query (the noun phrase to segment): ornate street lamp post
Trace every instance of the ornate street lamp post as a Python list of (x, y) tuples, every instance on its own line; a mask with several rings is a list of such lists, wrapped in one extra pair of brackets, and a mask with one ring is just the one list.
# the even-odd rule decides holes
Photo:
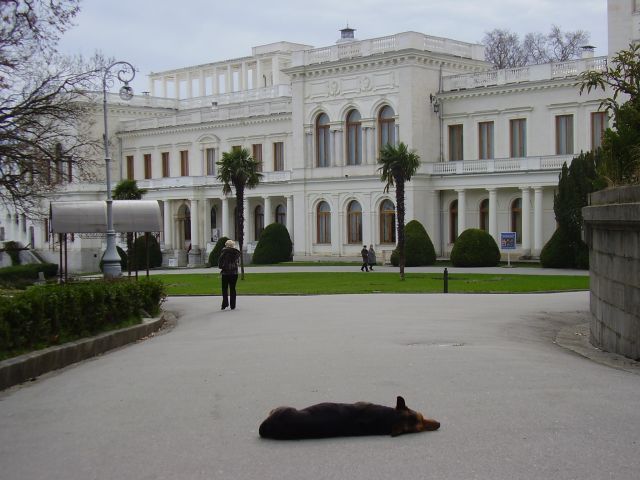
[(112, 200), (111, 185), (111, 174), (108, 133), (107, 110), (107, 87), (113, 83), (113, 78), (110, 74), (110, 70), (114, 67), (118, 67), (117, 78), (123, 85), (120, 89), (119, 94), (120, 98), (126, 101), (130, 100), (133, 96), (133, 89), (129, 86), (129, 82), (135, 77), (135, 69), (130, 63), (123, 61), (119, 61), (113, 63), (105, 68), (105, 72), (103, 78), (103, 101), (104, 123), (104, 144), (106, 171), (106, 178), (107, 198), (106, 202), (107, 214), (106, 250), (103, 259), (103, 268), (104, 278), (118, 278), (121, 274), (121, 268), (120, 259), (116, 247), (116, 233), (113, 226)]

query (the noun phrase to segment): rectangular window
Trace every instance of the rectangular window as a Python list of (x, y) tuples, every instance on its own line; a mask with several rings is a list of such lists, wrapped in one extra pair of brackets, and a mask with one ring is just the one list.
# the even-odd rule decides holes
[(488, 122), (481, 122), (478, 124), (479, 142), (479, 159), (494, 159), (494, 122), (490, 121)]
[(144, 154), (144, 178), (147, 179), (151, 179), (152, 177), (152, 158), (151, 154)]
[(169, 152), (164, 152), (161, 154), (162, 160), (162, 176), (165, 177), (169, 177), (170, 175), (170, 159)]
[(239, 145), (236, 145), (232, 146), (232, 151), (239, 151), (243, 148)]
[(216, 158), (215, 153), (216, 153), (214, 148), (208, 148), (205, 150), (206, 162), (206, 169), (207, 175), (211, 176), (216, 175)]
[(134, 180), (134, 156), (126, 156), (126, 171), (127, 179), (130, 180)]
[(602, 146), (602, 141), (604, 132), (608, 127), (608, 118), (606, 112), (593, 112), (591, 115), (591, 149), (594, 150)]
[(252, 147), (252, 155), (253, 159), (259, 163), (259, 165), (257, 171), (262, 172), (262, 144), (253, 144)]
[(573, 143), (573, 115), (558, 115), (556, 118), (556, 154), (561, 155), (574, 154)]
[(510, 121), (510, 158), (519, 158), (526, 157), (527, 153), (526, 124), (526, 119), (515, 119)]
[(181, 177), (182, 176), (189, 176), (189, 162), (188, 151), (184, 150), (180, 152)]
[(73, 181), (73, 163), (70, 157), (68, 157), (66, 161), (67, 161), (67, 182), (70, 183)]
[(463, 160), (463, 125), (450, 125), (448, 129), (449, 131), (449, 161), (456, 161)]
[(274, 171), (284, 171), (284, 142), (274, 142)]

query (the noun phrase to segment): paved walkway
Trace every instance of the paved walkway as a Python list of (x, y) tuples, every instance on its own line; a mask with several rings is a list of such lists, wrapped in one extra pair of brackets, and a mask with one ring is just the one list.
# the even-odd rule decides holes
[[(44, 377), (0, 394), (0, 477), (4, 480), (251, 479), (520, 479), (636, 480), (640, 466), (640, 376), (591, 361), (553, 343), (557, 332), (584, 321), (588, 303), (588, 292), (530, 295), (358, 295), (287, 297), (240, 297), (237, 311), (218, 311), (219, 297), (170, 298), (165, 306), (179, 315), (177, 326), (169, 332)], [(410, 406), (443, 422), (440, 431), (397, 437), (349, 438), (294, 442), (260, 440), (256, 429), (271, 408), (284, 404), (301, 407), (322, 401), (369, 401), (392, 405), (400, 393)]]

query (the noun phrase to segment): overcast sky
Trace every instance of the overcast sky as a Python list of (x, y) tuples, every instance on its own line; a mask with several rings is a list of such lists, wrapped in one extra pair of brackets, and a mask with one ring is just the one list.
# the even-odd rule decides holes
[(340, 0), (309, 1), (288, 0), (83, 0), (75, 27), (66, 33), (60, 44), (61, 52), (89, 56), (100, 50), (105, 56), (131, 62), (138, 70), (134, 85), (137, 93), (148, 89), (146, 74), (177, 68), (251, 55), (251, 47), (278, 41), (287, 41), (320, 47), (334, 44), (339, 37), (339, 29), (347, 24), (356, 30), (356, 38), (365, 39), (412, 31), (469, 42), (480, 42), (485, 32), (498, 28), (507, 28), (523, 36), (528, 32), (548, 32), (553, 23), (565, 31), (586, 30), (591, 34), (590, 43), (596, 47), (596, 55), (607, 55), (606, 0), (358, 0), (354, 1)]

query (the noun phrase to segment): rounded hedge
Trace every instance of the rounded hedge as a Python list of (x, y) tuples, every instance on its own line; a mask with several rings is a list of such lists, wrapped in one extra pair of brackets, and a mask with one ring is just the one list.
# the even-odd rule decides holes
[(284, 225), (277, 223), (272, 223), (263, 230), (260, 236), (259, 241), (253, 254), (252, 263), (257, 264), (269, 264), (282, 262), (291, 260), (292, 250), (293, 245), (288, 232)]
[(479, 229), (466, 229), (456, 240), (450, 255), (450, 259), (455, 267), (489, 267), (498, 265), (500, 260), (500, 252), (497, 244), (492, 236), (486, 231)]
[[(120, 258), (121, 270), (123, 271), (127, 271), (127, 266), (128, 258), (126, 253), (121, 247), (117, 246), (116, 247), (117, 253), (119, 254)], [(103, 272), (104, 258), (105, 251), (103, 254), (99, 264), (100, 271)]]
[(221, 236), (218, 240), (212, 251), (210, 252), (208, 260), (208, 267), (218, 267), (218, 260), (221, 252), (224, 247), (225, 243), (229, 238), (225, 236)]
[[(143, 235), (138, 237), (134, 243), (134, 250), (130, 252), (131, 262), (131, 270), (145, 270), (147, 266), (147, 246), (145, 236)], [(149, 268), (153, 268), (162, 266), (162, 254), (159, 243), (154, 235), (149, 235)]]
[(563, 228), (558, 228), (544, 246), (540, 254), (540, 262), (543, 267), (548, 268), (572, 268), (585, 269), (589, 268), (588, 248), (584, 242), (580, 241), (572, 241), (569, 236)]
[[(432, 242), (428, 234), (422, 224), (416, 220), (412, 220), (405, 225), (405, 266), (409, 267), (416, 266), (426, 266), (435, 264), (436, 258), (435, 250)], [(392, 253), (390, 261), (393, 266), (399, 266), (399, 255), (397, 247)]]

